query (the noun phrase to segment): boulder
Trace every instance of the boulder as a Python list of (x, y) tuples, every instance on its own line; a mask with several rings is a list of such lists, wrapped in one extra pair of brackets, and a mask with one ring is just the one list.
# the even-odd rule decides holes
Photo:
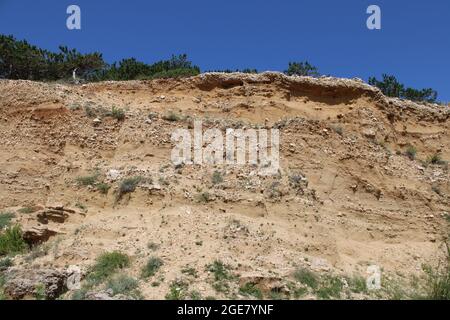
[(27, 229), (23, 230), (23, 237), (26, 242), (31, 246), (32, 245), (40, 244), (47, 241), (50, 237), (57, 235), (58, 233), (57, 231), (51, 230), (46, 227), (42, 226), (35, 226)]
[(66, 281), (67, 276), (66, 272), (54, 269), (26, 269), (10, 268), (5, 274), (5, 279), (4, 292), (10, 299), (17, 300), (28, 298), (35, 298), (38, 290), (40, 286), (43, 286), (46, 299), (53, 300), (55, 299), (67, 290)]

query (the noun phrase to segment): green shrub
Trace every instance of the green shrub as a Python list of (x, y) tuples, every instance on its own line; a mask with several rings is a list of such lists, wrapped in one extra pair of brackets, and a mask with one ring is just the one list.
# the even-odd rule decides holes
[(339, 278), (331, 276), (326, 276), (320, 284), (320, 286), (315, 292), (317, 296), (321, 299), (341, 298), (340, 297), (340, 295), (343, 288), (343, 284), (341, 280)]
[(157, 79), (176, 78), (180, 78), (194, 76), (198, 75), (200, 73), (198, 69), (186, 68), (178, 68), (180, 69), (176, 69), (159, 72), (150, 77), (144, 77), (144, 79), (146, 78)]
[(141, 295), (138, 289), (139, 285), (137, 280), (127, 275), (123, 274), (118, 274), (109, 279), (107, 285), (107, 289), (112, 289), (113, 295), (122, 294), (131, 297), (141, 299)]
[(49, 51), (30, 44), (24, 40), (17, 40), (12, 36), (0, 35), (0, 45), (2, 58), (0, 60), (0, 78), (13, 79), (38, 80), (51, 80), (66, 79), (72, 75), (72, 72), (76, 67), (78, 76), (87, 78), (91, 74), (106, 67), (101, 54), (97, 52), (85, 54), (80, 53), (74, 49), (70, 49), (65, 46), (59, 46), (59, 51), (55, 52)]
[(348, 281), (349, 286), (351, 291), (355, 293), (367, 293), (367, 288), (366, 279), (360, 276), (354, 276), (356, 277), (349, 278)]
[(125, 194), (130, 193), (135, 191), (138, 184), (142, 181), (142, 177), (138, 176), (134, 177), (126, 178), (120, 183), (117, 193), (117, 200), (120, 200), (123, 196)]
[(263, 295), (261, 291), (254, 283), (249, 282), (239, 288), (239, 291), (242, 295), (247, 296), (252, 296), (258, 299), (262, 299), (263, 297)]
[(143, 267), (142, 272), (142, 277), (147, 278), (152, 276), (160, 269), (163, 264), (163, 262), (160, 258), (156, 257), (151, 257), (148, 261), (146, 265)]
[(70, 298), (72, 300), (84, 300), (86, 299), (86, 295), (89, 291), (89, 288), (85, 286), (84, 285), (81, 289), (75, 290), (72, 294)]
[(414, 101), (436, 102), (437, 96), (438, 95), (436, 91), (430, 88), (423, 89), (419, 90), (411, 88), (407, 88), (397, 80), (395, 76), (391, 75), (383, 74), (381, 82), (374, 77), (370, 77), (368, 81), (369, 84), (378, 87), (382, 91), (384, 95), (391, 97), (397, 97)]
[(100, 282), (104, 280), (119, 270), (128, 267), (130, 263), (130, 260), (128, 256), (122, 253), (117, 251), (112, 251), (114, 252), (105, 253), (99, 256), (88, 277), (89, 280), (96, 282)]
[(35, 288), (35, 299), (38, 300), (46, 300), (46, 289), (44, 285), (42, 284), (37, 284)]
[(96, 111), (91, 106), (85, 105), (84, 108), (85, 113), (87, 117), (92, 118), (96, 116)]
[(446, 160), (445, 162), (440, 155), (436, 153), (437, 154), (434, 154), (428, 158), (428, 162), (432, 164), (441, 165), (446, 164)]
[(100, 191), (103, 194), (107, 194), (109, 190), (112, 187), (109, 184), (105, 183), (97, 183), (95, 186), (99, 192)]
[(318, 283), (319, 281), (317, 276), (311, 271), (304, 268), (298, 268), (294, 273), (294, 278), (299, 282), (313, 289), (315, 289), (318, 287)]
[(6, 269), (7, 269), (13, 265), (13, 264), (12, 260), (8, 257), (7, 258), (1, 259), (0, 262), (0, 271), (2, 271)]
[(187, 265), (184, 267), (183, 267), (181, 271), (182, 273), (192, 277), (196, 278), (198, 277), (198, 273), (196, 269), (192, 267), (190, 267)]
[(15, 217), (14, 213), (10, 212), (3, 212), (5, 213), (0, 213), (0, 231), (5, 228), (9, 226), (11, 224), (11, 220)]
[(318, 68), (312, 65), (307, 61), (303, 62), (290, 62), (289, 61), (288, 68), (284, 73), (290, 76), (294, 75), (301, 76), (309, 76), (316, 77), (320, 76), (320, 73), (318, 72)]
[(211, 195), (207, 192), (201, 192), (196, 195), (196, 198), (197, 202), (204, 203), (210, 202), (211, 200)]
[(212, 287), (217, 291), (225, 294), (229, 294), (230, 287), (228, 281), (236, 279), (230, 271), (230, 267), (225, 264), (219, 260), (215, 260), (213, 263), (207, 266), (207, 271), (211, 272), (214, 277), (214, 281)]
[(212, 182), (214, 185), (222, 183), (224, 180), (221, 173), (218, 171), (214, 171), (213, 175), (212, 176)]
[(0, 234), (0, 255), (15, 254), (22, 253), (26, 251), (28, 247), (26, 243), (23, 238), (22, 233), (20, 226), (16, 225), (17, 226), (9, 227), (3, 232), (5, 233)]
[(80, 202), (78, 202), (75, 204), (75, 208), (76, 207), (84, 211), (87, 211), (87, 206), (84, 204)]
[(450, 249), (447, 245), (447, 253), (446, 260), (443, 266), (441, 265), (434, 269), (428, 266), (424, 268), (427, 275), (427, 294), (426, 298), (433, 300), (450, 300)]
[(179, 280), (175, 280), (170, 284), (169, 288), (169, 292), (165, 297), (166, 300), (181, 300), (185, 299), (187, 292), (188, 288), (188, 284), (186, 282)]
[(231, 273), (229, 271), (229, 266), (225, 265), (222, 261), (216, 259), (213, 263), (207, 266), (207, 271), (213, 273), (215, 281), (228, 280), (232, 279), (233, 277)]
[(125, 113), (123, 109), (113, 106), (110, 113), (110, 116), (118, 120), (119, 121), (123, 121), (125, 118)]
[(34, 246), (29, 253), (25, 258), (25, 261), (29, 262), (34, 260), (40, 257), (46, 256), (49, 253), (50, 247), (48, 244), (43, 244), (35, 246)]
[(192, 301), (193, 300), (197, 301), (202, 300), (202, 296), (200, 292), (194, 290), (189, 293), (189, 297)]
[(25, 207), (18, 210), (18, 212), (22, 214), (28, 214), (32, 213), (36, 211), (36, 209), (32, 207)]
[(5, 279), (2, 273), (0, 273), (0, 301), (7, 300), (6, 294), (4, 292)]
[(409, 159), (414, 160), (416, 156), (417, 152), (417, 150), (414, 146), (410, 145), (411, 146), (408, 146), (405, 152), (406, 155)]

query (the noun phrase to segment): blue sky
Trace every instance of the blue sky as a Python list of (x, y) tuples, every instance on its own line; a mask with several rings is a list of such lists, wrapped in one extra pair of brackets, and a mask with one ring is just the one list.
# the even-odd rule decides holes
[[(372, 75), (379, 77), (382, 73), (391, 73), (408, 86), (419, 88), (431, 87), (438, 91), (440, 101), (450, 101), (450, 0), (421, 1), (417, 0), (257, 0), (190, 0), (131, 0), (127, 1), (111, 0), (107, 1), (93, 0), (42, 0), (38, 1), (0, 0), (0, 33), (9, 34), (48, 49), (56, 50), (59, 44), (64, 44), (84, 52), (101, 51), (108, 63), (127, 57), (135, 57), (142, 61), (149, 62), (167, 58), (172, 54), (187, 53), (191, 60), (203, 70), (215, 69), (256, 68), (260, 70), (284, 70), (288, 62), (307, 60), (319, 67), (320, 73), (343, 77), (359, 77), (365, 80)], [(71, 4), (80, 5), (82, 16), (82, 30), (69, 31), (66, 27), (66, 7)], [(366, 27), (366, 9), (371, 4), (380, 5), (382, 12), (382, 30), (369, 31)]]

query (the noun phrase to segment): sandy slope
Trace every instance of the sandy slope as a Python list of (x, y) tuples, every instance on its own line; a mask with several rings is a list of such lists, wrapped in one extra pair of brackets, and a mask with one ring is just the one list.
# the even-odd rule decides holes
[[(117, 249), (131, 255), (133, 263), (127, 272), (137, 277), (149, 256), (156, 255), (164, 261), (163, 268), (150, 280), (140, 280), (140, 289), (146, 298), (164, 298), (171, 281), (180, 277), (189, 282), (189, 287), (205, 296), (228, 297), (237, 294), (237, 286), (250, 280), (260, 286), (264, 292), (287, 284), (295, 269), (302, 266), (321, 274), (350, 275), (359, 274), (365, 276), (367, 265), (378, 264), (387, 278), (398, 277), (406, 281), (422, 274), (422, 263), (435, 264), (443, 254), (443, 241), (449, 233), (445, 215), (450, 212), (449, 197), (450, 192), (448, 165), (426, 163), (427, 158), (438, 152), (443, 159), (450, 159), (450, 109), (435, 105), (422, 105), (385, 97), (376, 89), (356, 80), (325, 78), (320, 79), (287, 77), (276, 72), (257, 75), (235, 74), (206, 74), (187, 79), (132, 82), (110, 82), (82, 85), (45, 84), (26, 81), (0, 81), (0, 209), (14, 211), (24, 207), (37, 207), (34, 213), (17, 213), (16, 219), (26, 231), (35, 228), (57, 232), (46, 242), (52, 249), (45, 255), (22, 264), (58, 269), (71, 265), (81, 265), (86, 271), (100, 253)], [(191, 128), (192, 119), (204, 119), (204, 127), (215, 127), (224, 130), (230, 127), (278, 127), (281, 132), (281, 174), (274, 177), (259, 177), (252, 167), (202, 166), (174, 167), (169, 159), (173, 145), (169, 137), (175, 128)], [(228, 294), (217, 293), (211, 284), (211, 275), (204, 267), (217, 258), (231, 266), (240, 279)], [(115, 192), (122, 178), (138, 175), (147, 178), (137, 189), (117, 202)], [(76, 209), (63, 221), (40, 222), (37, 214), (54, 205)], [(92, 187), (79, 186), (76, 177), (88, 175), (99, 171), (99, 179), (112, 186), (106, 196)], [(125, 109), (126, 117), (123, 122), (104, 115), (113, 106)], [(189, 117), (176, 121), (167, 121), (162, 118), (170, 111)], [(417, 148), (416, 160), (411, 160), (403, 154), (410, 144)], [(190, 277), (180, 271), (187, 265), (198, 270), (198, 278)], [(215, 170), (222, 172), (224, 182), (215, 185), (210, 181)], [(290, 178), (296, 175), (306, 176), (307, 184), (295, 185)], [(211, 201), (199, 202), (198, 195), (207, 191)], [(160, 245), (156, 252), (148, 249), (149, 241)], [(107, 177), (111, 170), (118, 170), (119, 178)]]

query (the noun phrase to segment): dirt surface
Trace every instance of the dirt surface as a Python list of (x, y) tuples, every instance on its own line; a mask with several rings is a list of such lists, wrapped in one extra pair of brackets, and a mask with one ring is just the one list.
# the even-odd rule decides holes
[[(432, 104), (423, 105), (382, 96), (378, 90), (357, 79), (290, 77), (277, 73), (266, 73), (255, 75), (210, 73), (187, 79), (96, 83), (80, 85), (49, 84), (26, 81), (0, 80), (0, 211), (12, 211), (34, 248), (46, 246), (46, 253), (29, 259), (31, 253), (14, 257), (14, 268), (63, 269), (70, 265), (80, 266), (85, 274), (101, 253), (118, 250), (131, 256), (131, 265), (124, 271), (139, 281), (139, 289), (145, 299), (164, 299), (177, 279), (186, 283), (186, 291), (217, 298), (246, 297), (239, 287), (248, 282), (258, 287), (266, 297), (281, 293), (292, 299), (295, 269), (303, 268), (322, 276), (352, 277), (358, 275), (365, 277), (368, 265), (379, 265), (384, 279), (406, 283), (423, 275), (422, 265), (435, 265), (445, 253), (443, 244), (448, 232), (450, 177), (446, 160), (450, 159), (450, 109)], [(204, 128), (280, 128), (280, 173), (275, 176), (259, 176), (253, 166), (174, 166), (171, 161), (171, 134), (175, 128), (192, 128), (193, 119), (202, 119)], [(226, 291), (218, 289), (208, 265), (219, 259), (235, 276)], [(159, 257), (164, 263), (155, 275), (146, 279), (139, 275), (150, 256)], [(118, 189), (124, 178), (142, 177), (135, 190), (119, 197)], [(339, 298), (389, 297), (390, 291), (359, 293), (344, 290)], [(124, 110), (125, 118), (119, 121), (109, 114), (113, 106)], [(79, 177), (95, 176), (95, 183), (82, 183)], [(301, 298), (318, 298), (309, 288)], [(106, 194), (99, 191), (98, 182), (110, 187)], [(415, 157), (406, 153), (412, 146), (417, 150)], [(214, 171), (222, 178), (213, 182)], [(431, 161), (433, 155), (439, 155), (439, 161)], [(71, 290), (63, 296), (70, 298)]]

